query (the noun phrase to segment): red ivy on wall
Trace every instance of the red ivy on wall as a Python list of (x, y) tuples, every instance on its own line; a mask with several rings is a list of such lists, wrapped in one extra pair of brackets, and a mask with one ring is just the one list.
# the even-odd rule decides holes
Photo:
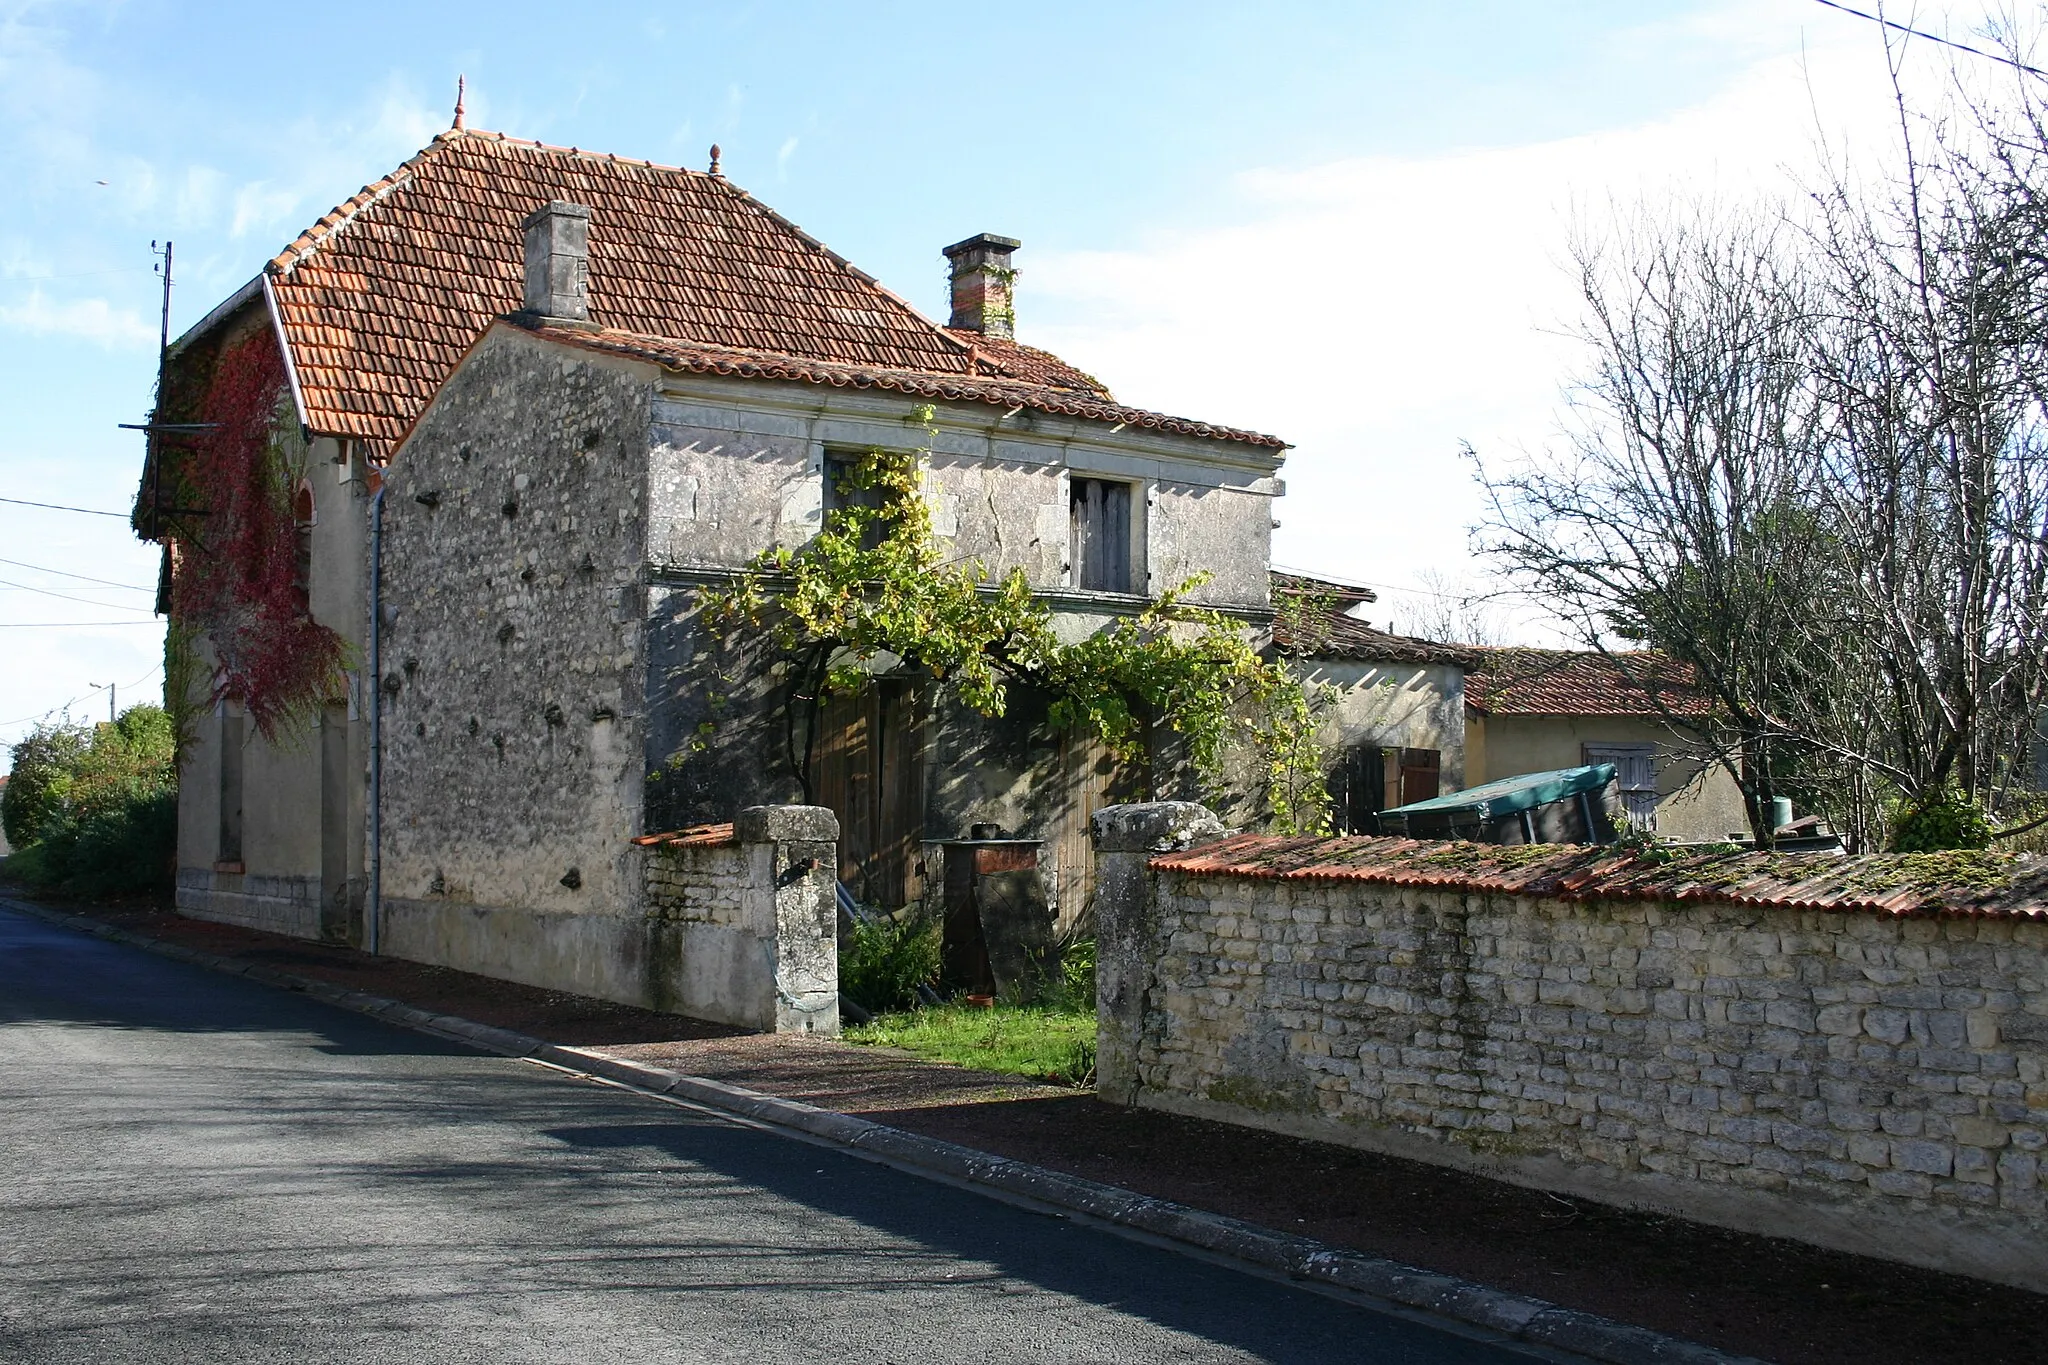
[(340, 689), (345, 649), (341, 637), (312, 619), (300, 570), (293, 494), (296, 477), (281, 448), (280, 412), (287, 398), (283, 358), (271, 333), (260, 329), (226, 346), (217, 359), (199, 407), (199, 420), (214, 425), (192, 441), (176, 460), (182, 505), (205, 510), (178, 556), (173, 588), (173, 619), (210, 637), (218, 663), (209, 700), (236, 699), (267, 740), (305, 718)]

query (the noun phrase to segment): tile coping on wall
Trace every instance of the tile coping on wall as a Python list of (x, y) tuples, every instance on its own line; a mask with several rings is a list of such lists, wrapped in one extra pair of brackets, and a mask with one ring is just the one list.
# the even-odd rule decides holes
[(630, 840), (636, 846), (673, 848), (690, 847), (722, 847), (738, 843), (734, 823), (725, 823), (694, 826), (678, 830), (638, 836)]
[(1299, 838), (1243, 835), (1150, 859), (1148, 867), (1180, 873), (1310, 881), (1353, 881), (1434, 889), (1513, 893), (1562, 900), (1702, 901), (1801, 910), (1858, 911), (1905, 917), (2048, 917), (2048, 859), (1977, 852), (1841, 855), (1714, 852), (1669, 856), (1597, 847), (1538, 845), (1506, 846), (1382, 837)]

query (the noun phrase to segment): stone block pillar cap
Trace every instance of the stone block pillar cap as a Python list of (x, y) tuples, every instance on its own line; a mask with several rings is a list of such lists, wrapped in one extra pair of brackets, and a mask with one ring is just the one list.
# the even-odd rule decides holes
[(828, 807), (796, 805), (764, 805), (745, 808), (740, 811), (735, 822), (736, 839), (742, 844), (797, 841), (808, 842), (831, 842), (837, 840), (839, 833), (837, 817)]
[(1186, 849), (1226, 837), (1228, 830), (1214, 813), (1196, 802), (1170, 801), (1110, 806), (1096, 812), (1091, 821), (1091, 832), (1095, 848), (1101, 852), (1148, 852)]

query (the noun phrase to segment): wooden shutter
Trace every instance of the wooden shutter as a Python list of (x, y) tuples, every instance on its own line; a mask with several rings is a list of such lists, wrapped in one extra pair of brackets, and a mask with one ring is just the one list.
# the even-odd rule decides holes
[(1130, 539), (1131, 491), (1130, 484), (1096, 479), (1078, 478), (1072, 480), (1072, 559), (1078, 587), (1088, 590), (1122, 592), (1132, 591)]
[(1441, 754), (1434, 749), (1404, 748), (1399, 750), (1400, 760), (1399, 776), (1401, 805), (1432, 799), (1441, 793)]

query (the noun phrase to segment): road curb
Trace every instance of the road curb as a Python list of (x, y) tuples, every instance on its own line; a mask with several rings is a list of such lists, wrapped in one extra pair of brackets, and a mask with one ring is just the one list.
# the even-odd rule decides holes
[(514, 1058), (535, 1060), (801, 1134), (900, 1165), (1190, 1247), (1211, 1256), (1459, 1323), (1511, 1341), (1615, 1365), (1765, 1365), (1693, 1342), (1443, 1274), (1323, 1243), (887, 1126), (880, 1123), (707, 1078), (551, 1043), (509, 1030), (167, 942), (88, 918), (0, 895), (0, 905), (52, 924), (194, 965), (305, 994), (325, 1003)]

